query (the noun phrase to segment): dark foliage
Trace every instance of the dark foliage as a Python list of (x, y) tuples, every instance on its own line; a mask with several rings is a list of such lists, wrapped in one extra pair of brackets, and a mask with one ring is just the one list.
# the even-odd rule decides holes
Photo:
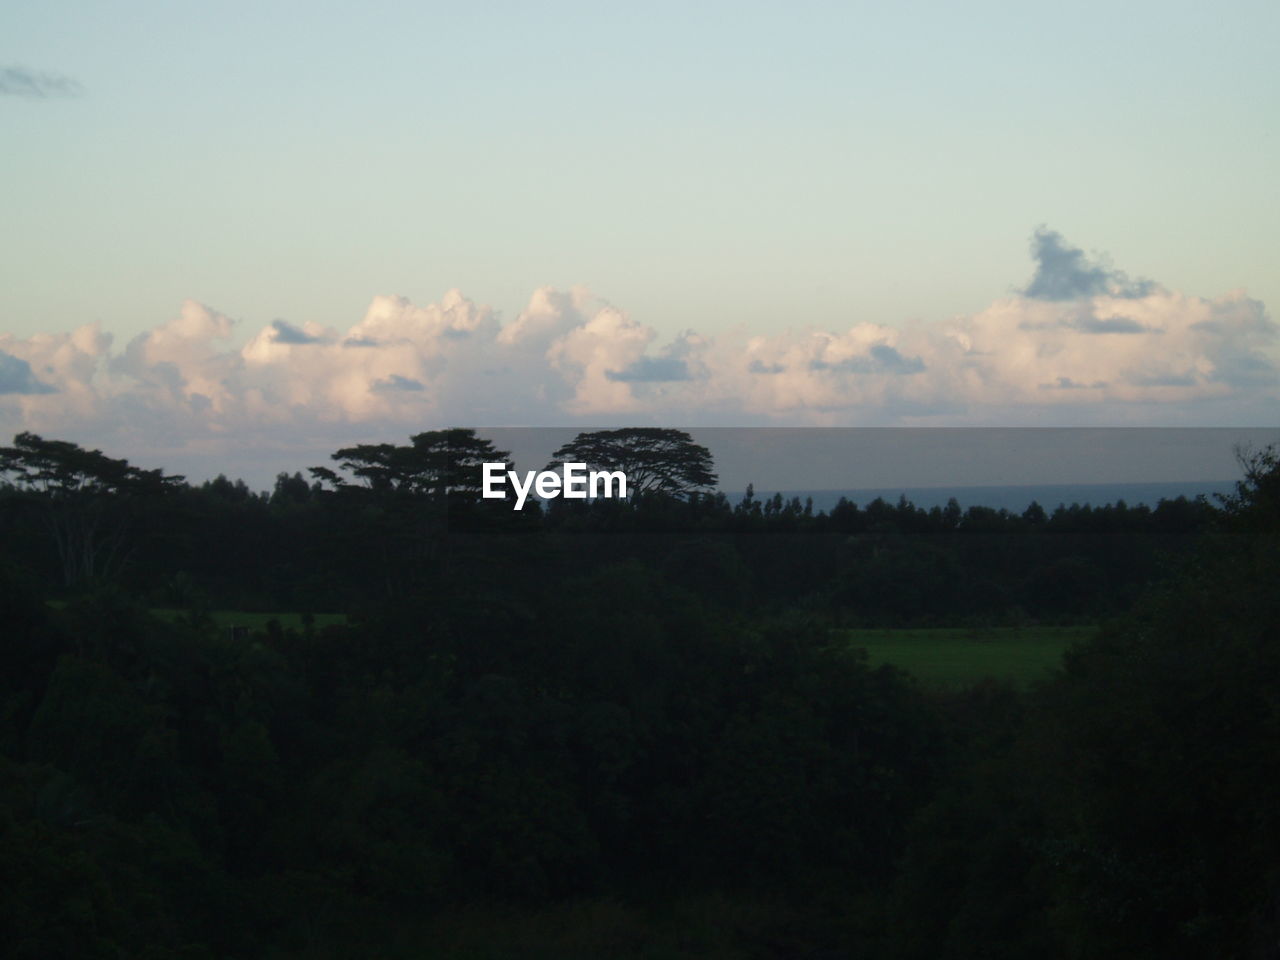
[[(528, 511), (471, 509), (478, 463), (506, 457), (466, 430), (417, 435), (409, 446), (344, 449), (316, 483), (282, 473), (269, 495), (221, 478), (199, 487), (27, 434), (2, 452), (9, 481), (0, 508), (0, 942), (19, 957), (389, 956), (392, 941), (419, 956), (425, 919), (467, 910), (543, 909), (584, 899), (649, 904), (708, 894), (789, 901), (804, 923), (736, 943), (738, 956), (846, 955), (912, 958), (1275, 956), (1280, 933), (1280, 706), (1280, 614), (1274, 452), (1252, 455), (1239, 490), (1218, 509), (1202, 501), (1009, 512), (843, 503), (826, 515), (794, 500), (662, 494)], [(836, 625), (1097, 620), (1115, 614), (1092, 641), (1072, 651), (1059, 675), (1029, 694), (992, 684), (950, 694), (931, 692), (841, 643)], [(211, 625), (209, 609), (343, 610), (346, 625), (232, 634)], [(64, 530), (96, 559), (68, 584)], [(127, 563), (97, 556), (114, 537)]]

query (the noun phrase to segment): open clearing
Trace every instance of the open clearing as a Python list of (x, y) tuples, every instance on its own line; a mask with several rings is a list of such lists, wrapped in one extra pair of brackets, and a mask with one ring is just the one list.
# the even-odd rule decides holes
[[(1010, 682), (1023, 689), (1058, 666), (1067, 647), (1090, 636), (1096, 627), (1085, 625), (977, 628), (886, 628), (845, 630), (844, 635), (853, 646), (866, 648), (871, 664), (889, 663), (909, 672), (927, 685), (953, 688), (967, 686), (987, 678)], [(303, 630), (301, 612), (252, 612), (220, 610), (208, 614), (218, 627), (244, 626), (255, 632), (267, 629), (268, 622), (275, 619), (284, 629)], [(313, 623), (316, 629), (347, 622), (344, 613), (315, 613)], [(176, 619), (185, 615), (182, 610), (156, 609), (152, 612), (164, 619)]]
[(888, 663), (910, 672), (925, 684), (952, 687), (966, 686), (987, 678), (1012, 682), (1022, 688), (1044, 676), (1061, 662), (1062, 654), (1071, 644), (1088, 638), (1097, 628), (1086, 625), (1061, 627), (949, 628), (915, 629), (858, 629), (844, 631), (851, 645), (866, 648), (871, 664)]
[[(1022, 689), (1043, 678), (1061, 663), (1062, 654), (1071, 644), (1087, 639), (1097, 628), (1090, 625), (1063, 626), (904, 628), (847, 629), (840, 632), (850, 645), (866, 649), (871, 665), (890, 664), (905, 670), (930, 687), (963, 688), (985, 679), (1010, 682)], [(269, 622), (275, 619), (283, 629), (304, 630), (302, 612), (250, 612), (231, 610), (213, 610), (208, 615), (217, 627), (245, 626), (254, 632), (266, 630)], [(345, 613), (316, 613), (312, 614), (314, 629), (347, 622)], [(152, 613), (163, 620), (177, 620), (190, 614), (185, 610), (153, 607)], [(49, 605), (60, 609), (64, 603), (53, 600)]]

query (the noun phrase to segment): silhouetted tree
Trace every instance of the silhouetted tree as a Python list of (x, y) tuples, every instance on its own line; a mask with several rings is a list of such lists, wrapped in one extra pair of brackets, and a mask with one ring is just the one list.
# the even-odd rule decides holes
[(161, 470), (144, 470), (130, 465), (126, 460), (107, 457), (100, 450), (87, 450), (69, 441), (47, 440), (29, 431), (16, 435), (12, 447), (0, 447), (0, 471), (16, 489), (30, 495), (43, 511), (48, 530), (54, 541), (65, 585), (112, 576), (128, 556), (127, 535), (130, 524), (129, 504), (136, 499), (159, 496), (183, 484), (183, 476), (165, 476)]
[(1243, 474), (1232, 494), (1217, 496), (1235, 527), (1256, 531), (1280, 529), (1280, 447), (1272, 445), (1259, 450), (1242, 447), (1236, 448), (1236, 457)]
[(666, 428), (622, 428), (581, 433), (571, 442), (560, 447), (553, 455), (552, 467), (565, 463), (582, 463), (594, 470), (620, 470), (626, 474), (629, 496), (657, 493), (684, 500), (696, 492), (710, 490), (717, 482), (712, 456), (707, 448), (694, 442), (687, 432)]
[[(389, 444), (365, 444), (340, 449), (331, 456), (343, 470), (360, 480), (362, 485), (373, 491), (436, 495), (463, 495), (470, 498), (478, 497), (481, 488), (482, 464), (486, 462), (507, 462), (509, 454), (496, 448), (491, 441), (478, 436), (473, 428), (453, 428), (426, 432), (412, 436), (408, 446)], [(313, 467), (310, 472), (317, 479), (336, 488), (356, 486), (329, 468)]]

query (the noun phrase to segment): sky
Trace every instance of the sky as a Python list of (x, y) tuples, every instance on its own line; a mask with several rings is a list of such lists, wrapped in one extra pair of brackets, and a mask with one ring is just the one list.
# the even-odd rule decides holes
[[(1047, 488), (1071, 488), (1071, 500), (1102, 502), (1090, 487), (1105, 486), (1104, 496), (1137, 498), (1189, 496), (1232, 491), (1241, 474), (1238, 452), (1259, 449), (1277, 440), (1275, 431), (1262, 428), (1081, 427), (1073, 428), (829, 428), (811, 427), (691, 428), (689, 437), (712, 453), (719, 489), (738, 496), (751, 484), (759, 497), (786, 490), (790, 493), (853, 492), (867, 502), (869, 491), (885, 491), (886, 500), (895, 501), (899, 492), (910, 492), (917, 505), (925, 505), (921, 490), (943, 491), (931, 499), (941, 505), (958, 489), (1009, 488), (1009, 493), (1025, 492), (1019, 511)], [(483, 434), (509, 456), (518, 474), (558, 465), (554, 452), (577, 435), (572, 428), (487, 428)], [(971, 500), (982, 505), (1000, 506), (990, 500)], [(835, 498), (819, 498), (829, 509)]]
[(1280, 408), (1276, 223), (1280, 222), (1280, 7), (1273, 3), (885, 4), (108, 3), (48, 3), (0, 7), (0, 436), (27, 429), (197, 475), (305, 466), (345, 443), (402, 439), (431, 426), (468, 425), (1276, 426)]

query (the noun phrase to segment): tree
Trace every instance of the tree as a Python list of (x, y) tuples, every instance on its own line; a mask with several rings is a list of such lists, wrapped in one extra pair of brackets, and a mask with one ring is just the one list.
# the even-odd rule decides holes
[(338, 450), (332, 455), (342, 472), (325, 467), (310, 467), (312, 477), (350, 509), (335, 514), (344, 517), (344, 541), (353, 550), (362, 550), (370, 569), (377, 570), (389, 596), (406, 592), (411, 584), (439, 574), (434, 565), (448, 558), (443, 535), (450, 530), (486, 529), (512, 520), (512, 511), (502, 502), (481, 499), (484, 462), (501, 462), (509, 470), (508, 455), (467, 427), (423, 432), (412, 436), (408, 445), (364, 444)]
[(510, 469), (509, 454), (496, 448), (492, 442), (477, 436), (475, 429), (453, 428), (447, 430), (429, 431), (410, 437), (413, 452), (411, 461), (429, 481), (429, 489), (433, 492), (446, 495), (453, 501), (473, 501), (479, 498), (482, 490), (483, 464), (487, 462), (502, 462), (505, 469)]
[(291, 476), (286, 472), (282, 472), (277, 475), (274, 488), (269, 501), (273, 507), (288, 505), (304, 504), (310, 501), (313, 491), (311, 487), (302, 476), (300, 472), (296, 472)]
[(712, 456), (707, 448), (695, 443), (687, 432), (666, 428), (623, 428), (581, 433), (571, 442), (560, 447), (553, 455), (552, 469), (562, 463), (583, 463), (591, 470), (620, 470), (626, 475), (628, 494), (632, 496), (655, 493), (684, 500), (696, 492), (707, 491), (717, 483)]
[(1237, 482), (1234, 494), (1217, 496), (1231, 525), (1239, 529), (1257, 531), (1274, 531), (1280, 528), (1280, 446), (1270, 445), (1260, 450), (1239, 445), (1235, 450), (1236, 458), (1244, 477)]
[[(452, 428), (420, 433), (411, 437), (409, 446), (399, 446), (387, 443), (359, 445), (338, 450), (331, 456), (344, 471), (359, 479), (365, 488), (379, 492), (395, 492), (448, 497), (452, 502), (479, 498), (482, 484), (482, 465), (487, 462), (507, 462), (509, 454), (496, 448), (491, 441), (479, 437), (473, 428)], [(359, 486), (346, 481), (334, 470), (314, 466), (310, 471), (315, 478), (339, 489)]]
[(15, 489), (30, 496), (43, 507), (47, 528), (53, 538), (66, 586), (115, 574), (128, 556), (127, 539), (132, 504), (139, 499), (159, 497), (184, 484), (183, 476), (165, 476), (161, 470), (144, 470), (130, 465), (126, 460), (107, 457), (100, 450), (87, 450), (69, 441), (47, 440), (29, 431), (15, 435), (13, 447), (0, 447), (0, 472)]

